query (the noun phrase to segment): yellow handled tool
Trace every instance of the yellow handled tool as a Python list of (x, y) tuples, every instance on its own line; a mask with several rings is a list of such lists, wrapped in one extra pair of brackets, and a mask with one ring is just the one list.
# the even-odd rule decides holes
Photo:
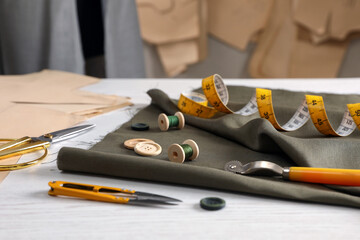
[(353, 186), (360, 186), (360, 170), (346, 169), (317, 168), (301, 167), (292, 167), (288, 168), (284, 168), (283, 173), (283, 177), (292, 181), (297, 181), (314, 183), (331, 184)]
[(51, 188), (48, 192), (49, 195), (54, 196), (60, 195), (61, 196), (65, 196), (81, 198), (98, 201), (126, 204), (129, 203), (139, 203), (162, 204), (168, 204), (172, 205), (182, 201), (181, 200), (159, 195), (131, 190), (119, 188), (109, 187), (79, 183), (68, 182), (62, 181), (54, 181), (48, 183)]
[(243, 165), (238, 161), (229, 161), (225, 166), (225, 170), (228, 171), (244, 175), (278, 176), (282, 176), (285, 180), (286, 179), (293, 181), (307, 182), (311, 183), (332, 184), (337, 185), (356, 186), (360, 186), (360, 170), (354, 169), (346, 169), (324, 168), (298, 167), (287, 167), (283, 168), (280, 166), (274, 163), (266, 161), (256, 161), (248, 163)]

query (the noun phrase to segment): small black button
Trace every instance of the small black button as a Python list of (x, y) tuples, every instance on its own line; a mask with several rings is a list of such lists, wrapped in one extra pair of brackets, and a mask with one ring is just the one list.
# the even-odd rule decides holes
[(225, 200), (221, 199), (222, 198), (212, 197), (208, 197), (200, 200), (200, 205), (203, 209), (210, 210), (219, 210), (225, 207)]
[(132, 124), (131, 127), (132, 130), (140, 131), (144, 131), (149, 129), (149, 125), (145, 123), (134, 123), (136, 124)]

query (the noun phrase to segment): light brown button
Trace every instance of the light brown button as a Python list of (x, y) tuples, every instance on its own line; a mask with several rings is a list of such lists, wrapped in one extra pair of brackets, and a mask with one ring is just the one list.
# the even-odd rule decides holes
[(158, 144), (154, 142), (141, 142), (135, 145), (134, 150), (137, 154), (144, 156), (156, 156), (160, 154), (162, 150), (161, 146)]
[(135, 138), (133, 139), (129, 139), (124, 142), (124, 146), (127, 148), (132, 150), (133, 148), (134, 150), (135, 145), (141, 142), (154, 142), (153, 140), (142, 138)]

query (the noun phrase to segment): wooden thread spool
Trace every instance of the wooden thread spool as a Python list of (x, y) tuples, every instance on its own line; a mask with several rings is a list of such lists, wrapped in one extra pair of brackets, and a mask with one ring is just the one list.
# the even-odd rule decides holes
[(161, 131), (166, 131), (170, 128), (173, 127), (177, 127), (178, 129), (182, 129), (185, 125), (185, 119), (182, 113), (180, 112), (176, 112), (174, 116), (167, 116), (167, 115), (163, 113), (159, 115), (158, 120), (158, 124)]
[(172, 144), (168, 149), (168, 157), (170, 161), (175, 162), (182, 163), (185, 161), (189, 160), (193, 160), (197, 158), (199, 154), (199, 150), (198, 146), (194, 140), (188, 139), (183, 142), (183, 144)]

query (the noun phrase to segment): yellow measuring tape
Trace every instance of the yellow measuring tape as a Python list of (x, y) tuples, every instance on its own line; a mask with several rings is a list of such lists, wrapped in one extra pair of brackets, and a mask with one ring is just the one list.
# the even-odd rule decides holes
[(218, 112), (230, 114), (238, 114), (243, 116), (247, 116), (259, 112), (260, 116), (270, 121), (276, 129), (284, 131), (295, 131), (304, 125), (310, 118), (318, 131), (326, 135), (341, 136), (348, 136), (358, 127), (360, 130), (360, 103), (352, 104), (347, 104), (348, 109), (345, 112), (340, 125), (335, 131), (330, 123), (326, 114), (324, 102), (322, 96), (307, 95), (292, 117), (288, 122), (281, 126), (276, 119), (273, 107), (272, 100), (271, 90), (257, 88), (255, 93), (247, 104), (241, 109), (235, 112), (227, 107), (229, 96), (227, 88), (220, 76), (216, 74), (202, 79), (202, 88), (205, 95), (197, 93), (181, 94), (178, 103), (178, 108), (184, 113), (196, 116), (202, 118), (211, 118)]

